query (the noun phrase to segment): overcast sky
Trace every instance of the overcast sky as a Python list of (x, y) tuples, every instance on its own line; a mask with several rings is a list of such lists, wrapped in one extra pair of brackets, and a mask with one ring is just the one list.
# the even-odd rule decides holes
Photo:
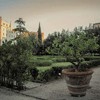
[(74, 27), (79, 26), (84, 26), (84, 27), (89, 25), (89, 23), (95, 23), (100, 22), (100, 0), (0, 0), (0, 16), (4, 17), (2, 18), (9, 22), (11, 21), (14, 25), (14, 21), (19, 18), (24, 18), (22, 19), (26, 21), (26, 28), (30, 31), (37, 31), (39, 22), (41, 23), (41, 28), (43, 33), (44, 32), (47, 37), (48, 32), (49, 33), (53, 33), (55, 31), (61, 31), (62, 29), (66, 29), (72, 30)]

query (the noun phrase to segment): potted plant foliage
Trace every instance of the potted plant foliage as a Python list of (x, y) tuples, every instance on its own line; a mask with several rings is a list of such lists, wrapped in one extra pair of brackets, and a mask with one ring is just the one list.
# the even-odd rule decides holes
[(89, 55), (90, 53), (91, 52), (97, 49), (98, 47), (97, 43), (96, 42), (96, 38), (94, 36), (90, 37), (87, 37), (87, 34), (83, 31), (78, 32), (80, 31), (74, 31), (70, 36), (69, 34), (69, 38), (62, 43), (62, 50), (61, 50), (64, 56), (66, 56), (67, 60), (72, 63), (73, 67), (71, 69), (71, 67), (67, 69), (63, 69), (62, 72), (62, 73), (64, 76), (66, 80), (69, 91), (72, 96), (85, 96), (86, 94), (86, 90), (88, 89), (89, 85), (93, 72), (93, 70), (92, 70), (86, 66), (82, 66), (84, 65), (88, 64), (87, 63), (84, 58), (84, 57)]

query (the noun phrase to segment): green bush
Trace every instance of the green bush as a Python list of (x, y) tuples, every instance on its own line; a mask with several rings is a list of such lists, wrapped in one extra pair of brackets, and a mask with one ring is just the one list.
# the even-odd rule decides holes
[(99, 60), (100, 58), (100, 56), (91, 56), (83, 58), (87, 61), (94, 60)]
[(42, 81), (43, 82), (49, 82), (47, 81), (51, 80), (53, 71), (50, 69), (47, 70), (43, 72), (40, 72), (39, 77), (38, 75), (38, 80)]
[(30, 72), (34, 80), (37, 78), (39, 70), (35, 67), (34, 67), (30, 69)]
[(99, 65), (100, 65), (100, 59), (98, 60), (92, 60), (87, 63), (87, 66), (91, 68), (91, 67), (95, 67)]
[(49, 66), (53, 63), (52, 60), (37, 60), (32, 62), (37, 66)]
[(30, 63), (29, 62), (30, 56), (32, 56), (32, 51), (30, 43), (29, 45), (29, 40), (25, 38), (21, 38), (19, 37), (16, 41), (16, 42), (17, 43), (13, 44), (12, 45), (13, 41), (8, 41), (10, 42), (5, 41), (1, 47), (0, 45), (0, 84), (7, 87), (20, 90), (23, 89), (24, 89), (24, 83), (28, 78), (28, 68), (30, 67)]
[(52, 67), (53, 73), (53, 77), (57, 78), (61, 75), (63, 67)]
[(72, 57), (67, 57), (67, 62), (76, 62), (76, 59)]
[[(68, 68), (66, 69), (70, 68), (68, 69), (72, 68), (72, 72), (74, 69), (74, 65), (70, 64), (68, 65), (65, 67), (66, 66), (57, 67), (59, 66), (53, 67), (44, 71), (39, 72), (37, 77), (36, 80), (38, 82), (46, 82), (59, 78), (62, 74), (62, 69)], [(81, 67), (82, 65), (81, 72), (83, 68), (84, 71), (84, 68), (88, 68), (95, 67), (99, 65), (100, 65), (100, 60), (90, 60), (92, 61), (87, 61), (83, 63), (82, 63)]]
[(57, 62), (59, 63), (54, 63), (53, 62), (52, 67), (68, 67), (66, 66), (70, 65), (72, 64), (69, 62)]
[(55, 62), (66, 62), (66, 58), (53, 58), (52, 60)]
[[(100, 65), (100, 59), (98, 60), (96, 60), (86, 61), (81, 64), (81, 71), (87, 68), (91, 68), (96, 67), (99, 65)], [(71, 67), (74, 68), (74, 65), (70, 65), (66, 67), (69, 68)]]
[(59, 78), (59, 77), (61, 74), (62, 68), (60, 67), (52, 67), (52, 68), (47, 70), (43, 72), (40, 72), (39, 77), (38, 75), (38, 80), (43, 81), (41, 82), (46, 82)]

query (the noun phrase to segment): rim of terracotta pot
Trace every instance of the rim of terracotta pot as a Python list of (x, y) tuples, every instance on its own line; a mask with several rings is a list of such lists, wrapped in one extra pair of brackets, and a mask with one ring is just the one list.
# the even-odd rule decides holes
[(93, 74), (94, 71), (91, 69), (88, 70), (83, 72), (77, 72), (79, 71), (75, 72), (72, 72), (67, 69), (63, 69), (62, 72), (62, 74), (69, 75), (74, 75), (72, 76), (77, 75), (88, 75)]

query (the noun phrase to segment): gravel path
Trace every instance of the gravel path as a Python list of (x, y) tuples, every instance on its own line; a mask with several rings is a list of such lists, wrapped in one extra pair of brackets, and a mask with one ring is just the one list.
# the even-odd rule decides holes
[[(65, 80), (64, 79), (60, 79), (49, 83), (42, 85), (44, 84), (40, 85), (39, 83), (37, 86), (35, 82), (35, 85), (37, 87), (33, 88), (28, 89), (30, 90), (22, 91), (19, 93), (12, 92), (5, 89), (0, 89), (0, 100), (100, 100), (100, 67), (94, 69), (94, 73), (91, 81), (91, 84), (89, 84), (93, 87), (90, 89), (88, 89), (87, 94), (85, 97), (71, 97), (68, 91)], [(33, 85), (29, 87), (35, 86), (32, 83), (30, 85), (32, 84)]]
[(21, 94), (10, 91), (4, 88), (5, 89), (1, 88), (3, 89), (0, 88), (0, 100), (39, 100), (32, 97), (29, 97)]
[(53, 82), (40, 86), (36, 88), (21, 92), (24, 94), (27, 94), (28, 95), (37, 97), (42, 98), (48, 100), (100, 100), (100, 67), (94, 69), (94, 73), (91, 81), (91, 84), (89, 84), (93, 87), (90, 89), (88, 89), (87, 94), (85, 97), (77, 97), (79, 98), (75, 97), (71, 97), (69, 93), (64, 79), (57, 80)]

